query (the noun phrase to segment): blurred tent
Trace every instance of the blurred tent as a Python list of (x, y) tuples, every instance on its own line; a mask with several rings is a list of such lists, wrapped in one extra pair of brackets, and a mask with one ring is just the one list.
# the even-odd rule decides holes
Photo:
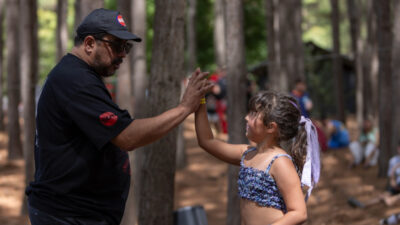
[[(308, 87), (308, 91), (312, 99), (314, 104), (312, 112), (312, 117), (316, 118), (333, 117), (336, 110), (335, 106), (334, 83), (332, 71), (332, 64), (333, 52), (329, 50), (320, 47), (312, 42), (307, 42), (304, 44), (305, 56), (305, 68), (306, 82)], [(355, 114), (355, 93), (356, 79), (353, 59), (351, 59), (345, 55), (340, 55), (342, 63), (344, 87), (344, 91), (346, 112), (351, 114)], [(266, 90), (269, 88), (268, 83), (268, 61), (263, 61), (247, 69), (249, 70), (247, 71), (256, 78), (259, 90)], [(291, 83), (289, 87), (293, 87)]]

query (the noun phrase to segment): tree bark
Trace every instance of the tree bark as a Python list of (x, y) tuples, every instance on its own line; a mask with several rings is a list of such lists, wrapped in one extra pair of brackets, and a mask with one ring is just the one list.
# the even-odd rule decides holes
[(354, 62), (354, 66), (356, 70), (356, 121), (360, 130), (364, 119), (364, 114), (363, 112), (364, 108), (363, 104), (364, 102), (363, 98), (364, 86), (363, 88), (364, 81), (363, 77), (364, 77), (362, 69), (362, 56), (363, 42), (360, 36), (360, 30), (361, 24), (359, 19), (361, 14), (360, 15), (359, 10), (356, 4), (355, 0), (347, 0), (347, 7), (350, 24), (351, 43), (352, 47)]
[(399, 119), (400, 111), (400, 103), (399, 105), (400, 97), (400, 91), (398, 87), (400, 87), (400, 73), (399, 75), (400, 67), (400, 0), (394, 0), (394, 24), (393, 29), (394, 33), (393, 38), (393, 54), (392, 59), (393, 61), (392, 66), (392, 70), (393, 100), (392, 98), (393, 104), (393, 120), (392, 124), (393, 128), (393, 137), (392, 144), (395, 155), (396, 153), (396, 149), (400, 142), (400, 117)]
[(7, 39), (6, 43), (7, 49), (7, 75), (8, 109), (7, 113), (8, 117), (8, 123), (7, 125), (9, 137), (8, 150), (8, 160), (17, 159), (22, 157), (22, 145), (20, 136), (19, 112), (18, 108), (20, 101), (20, 74), (18, 62), (19, 62), (19, 35), (18, 26), (15, 26), (16, 21), (19, 21), (19, 11), (18, 13), (19, 1), (17, 0), (7, 0), (6, 4), (7, 6)]
[(74, 31), (75, 30), (86, 16), (95, 9), (102, 8), (104, 7), (104, 0), (75, 0), (75, 27)]
[(214, 16), (215, 20), (214, 25), (214, 46), (216, 61), (218, 68), (224, 68), (226, 65), (226, 30), (225, 26), (226, 22), (225, 1), (223, 0), (215, 0), (214, 5)]
[[(3, 101), (4, 81), (4, 72), (3, 74), (4, 68), (4, 59), (3, 54), (4, 42), (3, 38), (4, 34), (3, 29), (4, 31), (3, 26), (0, 26), (0, 131), (4, 131), (5, 129), (3, 105)], [(5, 3), (5, 0), (0, 0), (0, 24), (4, 24)]]
[[(38, 73), (38, 48), (37, 25), (38, 27), (37, 18), (37, 5), (36, 0), (27, 0), (29, 1), (20, 2), (20, 18), (22, 26), (20, 26), (20, 69), (22, 80), (22, 91), (23, 113), (24, 124), (23, 135), (23, 150), (25, 162), (25, 183), (26, 187), (34, 179), (34, 156), (35, 134), (35, 90)], [(28, 214), (27, 204), (27, 200), (24, 193), (24, 199), (21, 211), (22, 214)]]
[(58, 0), (57, 5), (57, 24), (56, 31), (57, 51), (57, 59), (58, 61), (65, 55), (67, 51), (68, 37), (67, 14), (68, 10), (68, 1), (64, 0)]
[[(149, 116), (157, 115), (179, 104), (180, 86), (184, 73), (184, 63), (183, 59), (184, 49), (184, 16), (185, 0), (155, 0), (155, 7), (154, 34), (151, 72), (148, 104)], [(175, 129), (166, 136), (160, 140), (145, 147), (144, 152), (144, 166), (142, 170), (142, 178), (140, 182), (141, 197), (139, 211), (139, 224), (158, 224), (173, 225), (173, 219), (174, 188), (176, 139), (177, 130)]]
[(377, 29), (379, 65), (379, 116), (380, 144), (379, 167), (379, 176), (387, 176), (388, 161), (390, 157), (396, 154), (396, 149), (393, 143), (393, 121), (394, 117), (392, 107), (393, 109), (393, 87), (392, 72), (391, 68), (392, 64), (392, 57), (391, 53), (392, 45), (392, 34), (390, 1), (383, 1), (374, 0), (374, 7), (376, 11), (377, 19)]
[[(132, 51), (133, 69), (132, 67), (133, 77), (131, 87), (133, 87), (133, 93), (134, 107), (133, 109), (135, 118), (143, 118), (146, 114), (147, 109), (146, 105), (146, 95), (147, 83), (146, 50), (146, 0), (134, 0), (131, 4), (131, 15), (132, 33), (138, 35), (143, 41), (139, 43), (134, 43)], [(124, 216), (121, 223), (123, 225), (134, 225), (138, 224), (138, 220), (140, 193), (141, 170), (143, 166), (144, 152), (144, 148), (141, 148), (129, 153), (131, 169), (131, 182), (129, 196), (126, 204)]]
[(284, 4), (282, 8), (285, 8), (287, 13), (286, 15), (281, 15), (281, 20), (286, 24), (282, 30), (283, 39), (281, 39), (281, 45), (285, 50), (285, 56), (282, 58), (285, 62), (283, 68), (287, 70), (287, 73), (289, 77), (290, 85), (292, 85), (296, 79), (305, 79), (304, 70), (304, 55), (303, 51), (302, 30), (302, 1), (291, 1), (286, 0), (280, 2)]
[(367, 3), (367, 39), (367, 44), (365, 49), (364, 58), (364, 74), (365, 72), (364, 81), (364, 89), (363, 93), (364, 97), (364, 116), (373, 117), (375, 126), (378, 126), (378, 114), (379, 109), (378, 102), (378, 72), (379, 64), (377, 44), (377, 25), (376, 12), (373, 5), (373, 0), (368, 0)]
[[(127, 109), (132, 115), (133, 111), (133, 99), (131, 87), (132, 81), (131, 71), (132, 59), (132, 55), (128, 54), (121, 65), (117, 73), (117, 85), (116, 98), (117, 104), (123, 109)], [(118, 0), (117, 3), (118, 3), (117, 7), (127, 24), (129, 31), (132, 27), (130, 24), (131, 18), (131, 9), (130, 11), (131, 5), (130, 0)]]
[[(187, 160), (185, 144), (184, 133), (184, 125), (183, 123), (178, 126), (177, 142), (176, 161), (176, 169), (182, 169), (186, 166)], [(181, 88), (180, 99), (182, 99), (182, 97), (185, 91), (185, 81), (184, 79), (181, 83)]]
[(282, 47), (280, 44), (280, 37), (282, 22), (280, 18), (280, 13), (279, 11), (280, 7), (280, 0), (266, 0), (267, 37), (268, 55), (268, 78), (269, 82), (268, 89), (288, 91), (288, 79), (287, 74), (283, 73), (281, 66), (282, 56), (281, 58), (282, 51)]
[[(228, 130), (229, 143), (247, 143), (247, 139), (245, 135), (245, 119), (247, 102), (246, 95), (247, 87), (245, 53), (244, 28), (243, 9), (243, 4), (242, 0), (230, 0), (226, 2), (226, 15), (229, 19), (229, 23), (226, 23), (227, 63), (227, 84), (228, 114), (227, 116), (229, 129)], [(228, 196), (227, 219), (227, 225), (241, 225), (240, 213), (239, 198), (237, 194), (237, 185), (238, 173), (239, 167), (230, 165), (228, 171)]]
[(338, 0), (330, 0), (332, 9), (331, 14), (332, 29), (333, 43), (333, 73), (335, 84), (335, 89), (337, 113), (337, 117), (340, 121), (345, 122), (345, 108), (344, 103), (343, 82), (342, 61), (340, 55), (340, 40), (339, 17), (339, 5)]
[(267, 40), (268, 50), (268, 72), (270, 84), (268, 88), (285, 92), (289, 92), (290, 84), (296, 79), (304, 79), (304, 59), (301, 24), (302, 18), (301, 9), (302, 11), (302, 6), (301, 1), (277, 0), (266, 0)]
[(187, 41), (187, 52), (188, 56), (187, 65), (187, 72), (188, 74), (194, 70), (196, 66), (197, 62), (197, 58), (196, 39), (196, 12), (197, 0), (188, 0), (187, 11), (187, 23), (186, 27)]

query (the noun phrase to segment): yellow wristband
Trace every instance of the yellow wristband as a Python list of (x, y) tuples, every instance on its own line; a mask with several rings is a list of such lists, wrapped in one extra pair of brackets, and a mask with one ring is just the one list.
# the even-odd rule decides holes
[(206, 100), (204, 96), (200, 101), (200, 104), (206, 104)]

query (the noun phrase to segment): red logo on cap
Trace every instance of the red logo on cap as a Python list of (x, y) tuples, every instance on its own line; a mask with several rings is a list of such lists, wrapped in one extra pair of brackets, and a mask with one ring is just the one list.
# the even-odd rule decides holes
[(114, 113), (110, 112), (106, 112), (102, 114), (99, 117), (101, 123), (106, 126), (110, 126), (114, 125), (117, 121), (118, 119), (118, 115), (117, 117)]
[(120, 24), (125, 27), (126, 25), (123, 18), (122, 19), (122, 15), (118, 15), (117, 19)]

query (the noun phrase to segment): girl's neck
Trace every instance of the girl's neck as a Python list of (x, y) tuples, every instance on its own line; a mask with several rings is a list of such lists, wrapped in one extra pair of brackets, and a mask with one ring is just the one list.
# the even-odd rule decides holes
[(257, 143), (257, 151), (261, 153), (264, 152), (270, 151), (276, 149), (276, 148), (280, 148), (279, 141), (274, 138), (266, 138), (261, 142)]

